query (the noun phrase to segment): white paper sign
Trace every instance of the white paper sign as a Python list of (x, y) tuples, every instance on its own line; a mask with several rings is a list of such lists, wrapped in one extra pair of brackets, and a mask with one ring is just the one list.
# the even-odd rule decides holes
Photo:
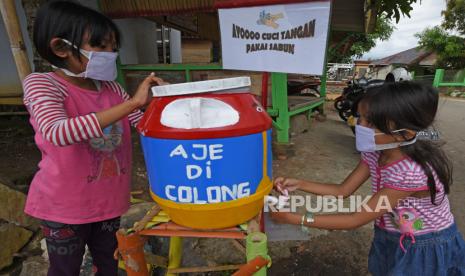
[(256, 71), (296, 73), (318, 75), (322, 75), (328, 29), (330, 6), (330, 1), (304, 3), (228, 9), (220, 9), (219, 14), (221, 34), (223, 69), (249, 70)]

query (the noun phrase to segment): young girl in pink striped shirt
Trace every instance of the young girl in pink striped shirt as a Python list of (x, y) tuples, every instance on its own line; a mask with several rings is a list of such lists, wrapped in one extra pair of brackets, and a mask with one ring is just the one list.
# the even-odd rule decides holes
[[(304, 216), (286, 212), (276, 212), (271, 215), (277, 221), (324, 229), (353, 229), (373, 221), (375, 225), (375, 233), (369, 257), (369, 270), (374, 275), (465, 275), (465, 243), (455, 224), (447, 195), (452, 179), (452, 169), (449, 161), (442, 150), (430, 140), (417, 140), (416, 134), (432, 125), (438, 108), (438, 92), (432, 88), (409, 82), (401, 82), (388, 84), (369, 90), (358, 106), (360, 116), (356, 131), (356, 147), (361, 153), (361, 159), (358, 165), (341, 185), (319, 183), (289, 178), (278, 177), (275, 181), (275, 187), (281, 191), (292, 191), (298, 189), (319, 195), (350, 196), (371, 176), (373, 195), (366, 204), (370, 208), (363, 208), (357, 212), (346, 214), (328, 214), (314, 215), (308, 211)], [(389, 208), (376, 208), (384, 205), (377, 205), (384, 199)]]
[(26, 213), (41, 220), (50, 259), (49, 275), (78, 275), (86, 244), (90, 249), (98, 275), (117, 275), (117, 262), (112, 258), (116, 245), (115, 233), (119, 226), (119, 217), (128, 210), (130, 193), (131, 167), (131, 142), (130, 125), (136, 125), (143, 113), (138, 109), (150, 102), (149, 87), (163, 82), (152, 74), (141, 83), (131, 98), (115, 80), (117, 51), (120, 43), (120, 34), (114, 23), (103, 15), (93, 10), (69, 1), (50, 1), (40, 8), (35, 21), (33, 39), (39, 54), (57, 69), (52, 73), (34, 73), (26, 77), (23, 83), (24, 91), (24, 102), (30, 114), (30, 121), (35, 131), (35, 141), (42, 154), (42, 159), (30, 187), (25, 209)]

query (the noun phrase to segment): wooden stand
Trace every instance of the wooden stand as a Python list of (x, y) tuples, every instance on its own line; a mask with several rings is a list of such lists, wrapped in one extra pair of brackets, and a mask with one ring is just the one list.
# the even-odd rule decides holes
[[(206, 272), (217, 271), (238, 270), (232, 275), (242, 276), (251, 275), (261, 270), (261, 275), (266, 274), (266, 266), (271, 262), (267, 256), (255, 256), (245, 264), (232, 265), (194, 267), (181, 267), (182, 255), (182, 237), (211, 238), (215, 238), (230, 239), (235, 247), (244, 253), (252, 251), (253, 243), (247, 243), (245, 248), (238, 240), (246, 239), (249, 234), (260, 232), (263, 225), (260, 215), (248, 222), (247, 231), (242, 230), (238, 227), (215, 230), (197, 230), (181, 226), (171, 222), (163, 223), (158, 225), (151, 229), (144, 230), (127, 235), (118, 234), (118, 246), (117, 253), (123, 258), (128, 276), (149, 276), (146, 258), (140, 257), (144, 254), (142, 245), (146, 240), (148, 236), (155, 236), (170, 237), (169, 254), (166, 267), (167, 271), (166, 275), (175, 275), (181, 273)], [(265, 268), (264, 273), (262, 269)]]

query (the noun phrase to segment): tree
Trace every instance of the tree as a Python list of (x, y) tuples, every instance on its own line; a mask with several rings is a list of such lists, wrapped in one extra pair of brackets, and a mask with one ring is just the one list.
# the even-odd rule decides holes
[(392, 22), (395, 18), (397, 24), (402, 16), (410, 17), (410, 12), (413, 10), (412, 5), (419, 0), (371, 0), (369, 8), (377, 11), (376, 26), (374, 30), (370, 33), (363, 33), (349, 32), (340, 42), (335, 45), (331, 45), (328, 54), (328, 62), (344, 63), (349, 62), (354, 58), (359, 58), (360, 57), (374, 47), (379, 40), (383, 41), (389, 39), (394, 29)]
[(451, 35), (445, 30), (439, 26), (434, 27), (426, 29), (420, 33), (415, 34), (416, 37), (419, 38), (419, 44), (422, 48), (436, 53), (438, 57), (437, 63), (436, 64), (438, 67), (454, 69), (461, 69), (465, 68), (465, 38), (455, 35)]
[(448, 0), (446, 10), (442, 12), (444, 19), (442, 26), (447, 30), (457, 30), (460, 34), (465, 35), (465, 0)]
[(397, 24), (399, 22), (401, 15), (404, 16), (410, 17), (410, 12), (413, 10), (412, 5), (419, 0), (374, 0), (376, 1), (371, 1), (377, 8), (379, 14), (384, 15), (387, 19), (391, 19), (395, 18)]
[(437, 66), (439, 67), (455, 69), (461, 69), (465, 68), (465, 38), (458, 35), (451, 34), (446, 30), (456, 30), (460, 35), (465, 35), (465, 0), (448, 0), (447, 3), (446, 10), (442, 12), (444, 18), (441, 26), (437, 26), (433, 28), (428, 28), (421, 32), (416, 34), (419, 39), (419, 45), (426, 50), (434, 51), (438, 56)]
[(352, 45), (351, 49), (352, 55), (358, 58), (375, 46), (378, 40), (383, 41), (388, 40), (392, 34), (392, 33), (395, 28), (391, 22), (386, 16), (382, 15), (377, 18), (376, 26), (373, 32), (366, 34), (353, 34), (357, 38)]
[(329, 48), (328, 56), (328, 62), (333, 63), (347, 63), (351, 61), (354, 57), (358, 58), (375, 46), (377, 40), (383, 41), (389, 39), (394, 29), (394, 27), (391, 22), (386, 16), (382, 15), (377, 17), (376, 27), (373, 32), (369, 33), (349, 32), (344, 39), (335, 45)]

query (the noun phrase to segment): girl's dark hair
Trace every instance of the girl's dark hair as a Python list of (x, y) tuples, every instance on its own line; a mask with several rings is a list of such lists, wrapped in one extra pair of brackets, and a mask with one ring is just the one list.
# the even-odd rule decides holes
[[(52, 38), (62, 38), (67, 40), (78, 47), (82, 47), (84, 34), (88, 33), (89, 37), (89, 44), (93, 47), (97, 47), (103, 44), (103, 40), (114, 39), (118, 48), (120, 45), (120, 33), (113, 21), (104, 15), (94, 10), (71, 1), (50, 1), (41, 6), (37, 12), (33, 30), (33, 42), (40, 56), (55, 66), (67, 68), (64, 60), (54, 54), (50, 46), (50, 42)], [(76, 57), (80, 58), (79, 50), (71, 47), (73, 53)]]
[[(404, 129), (412, 130), (417, 132), (429, 128), (432, 124), (437, 113), (439, 97), (437, 90), (431, 87), (422, 85), (414, 82), (404, 81), (403, 82), (389, 83), (369, 90), (360, 102), (366, 105), (368, 110), (367, 115), (367, 119), (369, 123), (384, 133), (391, 135), (393, 130)], [(433, 175), (432, 170), (436, 172), (437, 176), (444, 186), (445, 193), (449, 193), (449, 188), (452, 183), (452, 165), (438, 143), (430, 140), (417, 140), (414, 144), (399, 147), (406, 155), (421, 166), (428, 178), (427, 182), (429, 189), (432, 203), (436, 205), (436, 182)], [(406, 133), (400, 133), (405, 137)]]

